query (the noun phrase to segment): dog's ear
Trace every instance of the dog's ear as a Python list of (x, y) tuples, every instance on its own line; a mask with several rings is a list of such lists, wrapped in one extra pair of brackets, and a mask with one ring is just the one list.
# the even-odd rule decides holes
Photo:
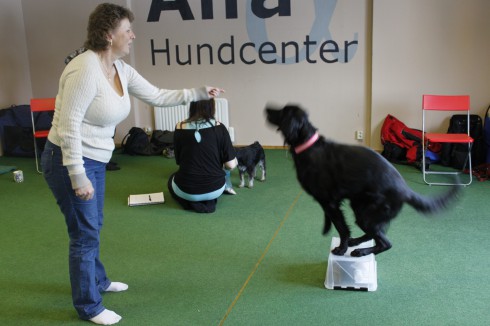
[(311, 131), (311, 125), (309, 122), (307, 113), (299, 107), (294, 105), (289, 105), (284, 108), (280, 128), (283, 133), (285, 137), (286, 142), (292, 145), (296, 145), (299, 143), (303, 142)]
[[(284, 128), (287, 129), (287, 133), (289, 140), (295, 143), (299, 137), (299, 136), (304, 125), (304, 119), (302, 119), (302, 117), (295, 114), (292, 114), (287, 117), (289, 118), (282, 120), (285, 122), (284, 124)], [(283, 120), (288, 120), (288, 122), (286, 122)]]

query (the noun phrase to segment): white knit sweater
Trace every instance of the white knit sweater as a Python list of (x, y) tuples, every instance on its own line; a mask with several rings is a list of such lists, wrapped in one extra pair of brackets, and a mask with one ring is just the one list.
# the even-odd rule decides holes
[(114, 147), (113, 137), (116, 125), (126, 118), (130, 111), (130, 94), (153, 106), (172, 106), (209, 98), (205, 87), (195, 89), (171, 90), (159, 89), (148, 82), (133, 68), (121, 60), (117, 60), (115, 64), (123, 89), (123, 96), (119, 96), (109, 83), (105, 76), (96, 53), (89, 50), (75, 57), (66, 67), (59, 81), (59, 90), (56, 98), (55, 111), (52, 126), (48, 138), (53, 143), (61, 147), (63, 156), (63, 163), (68, 169), (73, 189), (88, 185), (89, 181), (86, 176), (82, 156), (98, 161), (106, 163), (110, 160)]

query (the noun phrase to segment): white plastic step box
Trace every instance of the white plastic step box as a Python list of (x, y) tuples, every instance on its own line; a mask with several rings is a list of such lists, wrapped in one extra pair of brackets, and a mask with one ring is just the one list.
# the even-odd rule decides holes
[[(326, 289), (343, 290), (374, 291), (377, 289), (377, 266), (374, 254), (360, 257), (354, 257), (350, 256), (350, 253), (357, 248), (364, 248), (374, 246), (374, 241), (370, 240), (355, 247), (350, 247), (344, 255), (345, 256), (338, 256), (331, 253), (329, 254), (325, 285)], [(332, 249), (338, 246), (340, 242), (340, 238), (336, 237), (332, 237), (331, 248)]]

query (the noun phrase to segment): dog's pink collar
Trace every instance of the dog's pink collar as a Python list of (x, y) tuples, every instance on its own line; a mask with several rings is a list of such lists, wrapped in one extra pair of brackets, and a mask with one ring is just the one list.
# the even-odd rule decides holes
[(298, 154), (304, 151), (310, 147), (319, 139), (319, 135), (318, 132), (315, 132), (315, 133), (309, 140), (302, 144), (294, 148), (295, 153)]

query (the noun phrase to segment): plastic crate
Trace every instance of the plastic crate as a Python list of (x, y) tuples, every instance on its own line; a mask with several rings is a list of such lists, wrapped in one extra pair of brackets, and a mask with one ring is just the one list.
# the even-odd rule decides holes
[[(331, 253), (329, 254), (325, 285), (326, 289), (341, 290), (374, 291), (377, 289), (377, 268), (374, 254), (360, 257), (353, 257), (349, 255), (354, 249), (370, 247), (374, 245), (374, 241), (372, 240), (355, 247), (350, 247), (344, 255), (345, 256), (338, 256)], [(332, 237), (331, 250), (339, 245), (340, 241), (339, 237)]]

